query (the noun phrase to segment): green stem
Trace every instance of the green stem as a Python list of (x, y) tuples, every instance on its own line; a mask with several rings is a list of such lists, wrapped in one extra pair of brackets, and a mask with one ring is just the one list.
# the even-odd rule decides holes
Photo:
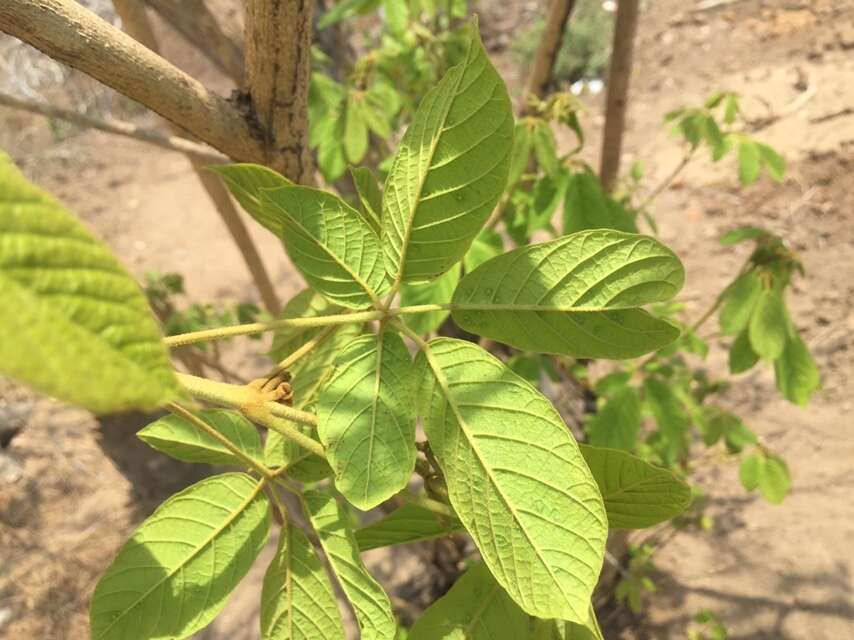
[(376, 310), (326, 316), (282, 319), (268, 322), (251, 323), (191, 332), (164, 338), (164, 343), (170, 347), (186, 345), (205, 341), (222, 339), (242, 335), (250, 335), (283, 328), (307, 328), (367, 322), (380, 319), (385, 316), (387, 312)]
[(296, 422), (313, 426), (317, 426), (317, 419), (315, 415), (275, 402), (267, 401), (265, 396), (260, 390), (247, 386), (232, 385), (185, 374), (176, 373), (179, 383), (193, 396), (221, 406), (237, 409), (252, 421), (277, 432), (314, 454), (325, 457), (325, 451), (322, 445), (296, 428), (291, 422)]
[(302, 345), (290, 354), (277, 365), (276, 370), (273, 375), (277, 375), (286, 371), (298, 361), (319, 346), (325, 340), (332, 335), (336, 328), (335, 326), (330, 326)]
[(255, 470), (267, 479), (272, 479), (274, 475), (273, 471), (267, 467), (261, 462), (249, 456), (240, 449), (218, 431), (203, 420), (185, 408), (174, 402), (167, 403), (167, 409), (176, 416), (189, 422), (198, 429), (217, 441), (250, 468)]

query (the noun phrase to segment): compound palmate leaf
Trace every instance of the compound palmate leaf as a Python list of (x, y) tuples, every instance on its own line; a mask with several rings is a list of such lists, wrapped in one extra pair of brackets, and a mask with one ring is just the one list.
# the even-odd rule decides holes
[[(202, 431), (181, 416), (167, 415), (146, 426), (136, 435), (151, 447), (179, 460), (188, 462), (224, 465), (240, 465), (244, 463), (218, 440)], [(241, 414), (233, 411), (219, 410), (198, 411), (198, 416), (249, 457), (257, 461), (264, 459), (260, 436), (255, 426)]]
[(178, 397), (177, 385), (159, 331), (142, 292), (111, 252), (50, 196), (28, 182), (5, 154), (0, 153), (0, 330), (0, 372), (58, 398), (100, 413), (137, 409), (152, 410)]
[(412, 396), (412, 359), (400, 335), (387, 331), (360, 336), (348, 344), (337, 356), (334, 372), (318, 398), (318, 435), (326, 448), (327, 458), (335, 474), (335, 487), (356, 507), (363, 510), (371, 509), (406, 487), (415, 465), (415, 415)]
[(262, 491), (263, 483), (243, 473), (231, 473), (210, 477), (173, 496), (161, 505), (136, 531), (101, 578), (93, 595), (90, 613), (91, 637), (95, 640), (128, 640), (158, 638), (185, 638), (209, 624), (223, 607), (232, 590), (247, 572), (266, 542), (270, 523), (269, 502)]
[(452, 299), (452, 318), (464, 329), (525, 350), (590, 358), (632, 358), (662, 347), (679, 337), (678, 328), (636, 307), (670, 299), (680, 290), (684, 281), (684, 270), (680, 261), (669, 249), (650, 237), (609, 230), (594, 230), (575, 233), (549, 242), (523, 247), (487, 261), (462, 279)]
[(489, 60), (478, 36), (476, 25), (471, 25), (471, 35), (463, 62), (449, 70), (437, 86), (424, 97), (399, 146), (385, 184), (382, 219), (384, 248), (388, 270), (392, 276), (407, 282), (430, 280), (440, 275), (461, 259), (491, 213), (506, 184), (513, 141), (513, 115), (507, 90), (501, 78)]
[(471, 567), (453, 586), (450, 591), (431, 605), (417, 621), (410, 632), (407, 640), (494, 640), (500, 638), (519, 640), (535, 640), (540, 637), (537, 621), (519, 608), (495, 580), (486, 565), (479, 563)]
[(358, 546), (349, 522), (350, 518), (341, 504), (329, 493), (311, 490), (304, 492), (304, 504), (332, 569), (353, 608), (364, 640), (393, 640), (397, 632), (397, 626), (387, 594), (366, 569), (360, 558)]
[(377, 302), (388, 287), (378, 236), (360, 214), (335, 195), (311, 188), (294, 186), (261, 191), (262, 206), (266, 211), (281, 217), (283, 242), (291, 260), (310, 285), (334, 303), (351, 308), (362, 308)]
[(497, 581), (524, 610), (536, 616), (585, 622), (591, 594), (600, 572), (608, 523), (599, 491), (574, 439), (549, 400), (495, 357), (470, 342), (443, 338), (432, 341), (418, 354), (419, 408), (430, 445), (445, 475), (451, 503)]
[(649, 527), (677, 516), (690, 504), (691, 491), (689, 486), (668, 469), (654, 466), (624, 451), (581, 445), (581, 451), (600, 489), (607, 514), (610, 528), (636, 529)]
[(288, 523), (282, 530), (276, 554), (264, 577), (261, 599), (261, 628), (263, 640), (344, 640), (346, 636), (331, 584), (322, 564), (305, 534), (295, 525)]

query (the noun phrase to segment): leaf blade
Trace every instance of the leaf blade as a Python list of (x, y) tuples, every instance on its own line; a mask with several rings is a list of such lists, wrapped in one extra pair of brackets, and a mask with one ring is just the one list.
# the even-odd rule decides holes
[[(435, 339), (419, 355), (415, 363), (421, 373), (419, 406), (427, 437), (446, 478), (451, 503), (496, 579), (526, 612), (543, 617), (586, 621), (587, 606), (602, 563), (606, 521), (597, 487), (563, 421), (546, 398), (498, 360), (472, 343), (449, 339)], [(530, 501), (530, 495), (541, 495), (547, 490), (550, 499)], [(524, 577), (516, 575), (519, 566), (530, 572)], [(580, 548), (578, 557), (564, 550)], [(523, 468), (537, 469), (536, 476)]]
[[(141, 640), (158, 636), (185, 638), (210, 623), (223, 607), (231, 591), (247, 572), (266, 542), (270, 521), (269, 503), (261, 490), (264, 483), (242, 473), (230, 473), (208, 478), (173, 496), (161, 505), (136, 531), (101, 578), (93, 595), (90, 613), (92, 639)], [(217, 540), (220, 548), (232, 548), (238, 551), (225, 563), (217, 553)], [(141, 573), (143, 577), (129, 580), (126, 576)]]
[(426, 508), (409, 503), (400, 507), (378, 521), (355, 530), (355, 536), (361, 552), (377, 548), (394, 545), (434, 539), (460, 531), (462, 527), (458, 520), (440, 517)]
[(680, 289), (684, 281), (684, 270), (679, 260), (670, 250), (651, 238), (609, 230), (582, 231), (550, 242), (520, 248), (489, 260), (463, 278), (452, 299), (452, 317), (460, 327), (524, 350), (596, 358), (625, 358), (638, 356), (666, 345), (678, 338), (679, 330), (668, 322), (655, 318), (637, 307), (643, 304), (668, 300)]
[(28, 182), (6, 155), (0, 153), (0, 290), (3, 300), (0, 306), (0, 329), (8, 338), (0, 340), (0, 372), (62, 400), (78, 404), (98, 414), (136, 409), (153, 410), (181, 396), (159, 330), (143, 293), (112, 253), (52, 197)]
[(396, 280), (409, 282), (430, 280), (442, 274), (461, 258), (491, 213), (506, 184), (513, 138), (513, 119), (509, 96), (502, 79), (490, 62), (477, 33), (473, 25), (464, 62), (450, 69), (440, 82), (423, 99), (399, 146), (386, 182), (383, 200), (383, 244), (389, 273)]

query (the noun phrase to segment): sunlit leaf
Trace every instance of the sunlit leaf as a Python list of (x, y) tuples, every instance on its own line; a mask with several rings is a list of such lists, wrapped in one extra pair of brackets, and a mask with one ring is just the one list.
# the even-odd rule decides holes
[(435, 339), (418, 355), (420, 412), (429, 442), (447, 481), (450, 501), (496, 579), (526, 612), (543, 617), (585, 621), (591, 592), (598, 578), (607, 526), (605, 513), (595, 482), (565, 424), (549, 401), (497, 359), (473, 343), (458, 340)]
[(658, 349), (679, 337), (679, 328), (636, 307), (641, 305), (668, 300), (682, 287), (685, 272), (678, 258), (668, 249), (652, 238), (607, 230), (595, 230), (569, 235), (550, 242), (523, 247), (487, 261), (462, 279), (452, 299), (454, 321), (465, 330), (500, 341), (522, 350), (590, 358), (630, 358)]
[[(432, 282), (417, 284), (405, 283), (401, 288), (401, 306), (413, 306), (427, 304), (449, 304), (460, 278), (460, 266), (456, 265), (447, 272)], [(450, 313), (447, 309), (407, 315), (405, 319), (408, 326), (417, 333), (424, 335), (438, 330)]]
[(361, 215), (333, 194), (306, 187), (295, 186), (263, 191), (261, 196), (265, 210), (280, 217), (283, 228), (282, 237), (288, 253), (294, 264), (310, 285), (336, 304), (352, 308), (363, 308), (378, 300), (388, 287), (378, 237)]
[(336, 358), (334, 371), (318, 398), (318, 434), (326, 449), (327, 458), (335, 474), (335, 486), (353, 505), (362, 510), (369, 510), (405, 488), (414, 469), (416, 453), (415, 444), (415, 417), (413, 393), (412, 360), (404, 342), (397, 333), (382, 331), (376, 335), (368, 334), (357, 338), (345, 346)]
[[(153, 448), (181, 461), (222, 465), (246, 465), (242, 461), (217, 440), (180, 416), (174, 415), (167, 415), (144, 427), (136, 436)], [(255, 426), (239, 413), (225, 410), (205, 410), (197, 413), (198, 417), (214, 429), (250, 458), (260, 462), (263, 458), (261, 439)]]
[(383, 589), (368, 572), (360, 559), (358, 545), (349, 524), (349, 519), (344, 509), (331, 494), (307, 490), (304, 495), (304, 504), (332, 569), (355, 612), (363, 640), (394, 640), (397, 626), (388, 597)]
[(0, 373), (62, 400), (77, 404), (99, 414), (137, 409), (152, 410), (181, 395), (162, 339), (143, 292), (111, 252), (48, 194), (28, 182), (5, 154), (0, 153), (0, 333)]
[(649, 527), (677, 516), (687, 508), (691, 499), (691, 488), (670, 470), (650, 464), (624, 451), (581, 445), (581, 451), (599, 487), (604, 503), (610, 528), (637, 529)]
[(260, 193), (262, 189), (271, 189), (293, 185), (291, 181), (273, 170), (261, 165), (246, 163), (225, 165), (215, 165), (208, 168), (222, 178), (235, 198), (245, 210), (258, 222), (274, 234), (278, 239), (282, 237), (283, 229), (280, 217), (265, 211), (261, 204)]
[(408, 282), (430, 280), (440, 275), (461, 259), (489, 216), (504, 189), (507, 177), (513, 138), (513, 115), (507, 90), (500, 76), (491, 64), (481, 43), (475, 26), (470, 26), (471, 36), (463, 62), (449, 70), (440, 82), (423, 99), (399, 146), (386, 182), (383, 203), (383, 246), (390, 275)]
[(731, 373), (736, 374), (747, 371), (753, 367), (759, 360), (759, 356), (753, 349), (750, 343), (749, 332), (745, 329), (734, 340), (729, 353), (729, 367)]
[(243, 473), (229, 473), (208, 478), (169, 498), (137, 529), (99, 581), (92, 598), (90, 614), (91, 636), (93, 640), (147, 640), (151, 638), (186, 638), (210, 623), (224, 606), (232, 590), (247, 572), (266, 542), (270, 523), (269, 503), (262, 490), (263, 483)]
[(296, 525), (288, 523), (282, 530), (276, 555), (265, 574), (261, 596), (261, 630), (263, 640), (344, 640), (346, 637), (334, 592), (321, 562), (305, 534)]
[(738, 147), (738, 167), (739, 179), (742, 185), (749, 185), (753, 183), (758, 179), (760, 170), (760, 150), (756, 143), (751, 140), (746, 139), (741, 141)]

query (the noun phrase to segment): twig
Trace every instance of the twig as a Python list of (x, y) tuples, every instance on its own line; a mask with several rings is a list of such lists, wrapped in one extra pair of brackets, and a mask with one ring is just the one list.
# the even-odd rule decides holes
[(546, 20), (545, 27), (540, 39), (535, 58), (526, 86), (525, 92), (524, 109), (526, 109), (531, 97), (542, 98), (552, 80), (553, 70), (566, 28), (569, 17), (575, 4), (575, 0), (551, 0), (548, 16)]
[(689, 163), (695, 150), (691, 149), (685, 153), (680, 161), (661, 183), (656, 186), (638, 206), (638, 210), (644, 210), (664, 191), (671, 185), (676, 178)]
[(91, 128), (145, 142), (161, 148), (186, 154), (210, 164), (220, 164), (228, 162), (228, 158), (205, 145), (194, 142), (182, 137), (171, 135), (152, 129), (141, 127), (131, 123), (110, 119), (100, 119), (69, 109), (65, 109), (0, 92), (0, 105), (70, 122), (86, 128)]

